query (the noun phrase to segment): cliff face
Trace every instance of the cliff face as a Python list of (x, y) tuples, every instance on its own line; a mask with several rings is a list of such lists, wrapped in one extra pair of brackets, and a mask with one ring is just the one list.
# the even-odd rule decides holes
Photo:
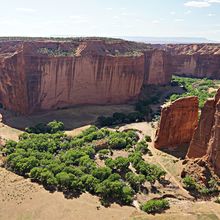
[(191, 142), (190, 145), (187, 155), (188, 158), (197, 158), (204, 157), (211, 163), (215, 170), (218, 175), (220, 175), (220, 89), (219, 89), (214, 99), (210, 100), (207, 101), (202, 111), (198, 127), (196, 129)]
[(172, 62), (173, 74), (178, 75), (190, 76), (195, 77), (201, 78), (208, 77), (206, 78), (220, 79), (220, 45), (218, 44), (196, 44), (192, 45), (171, 45), (167, 46), (167, 50), (172, 53)]
[(12, 54), (14, 55), (8, 54), (2, 58), (0, 55), (0, 101), (3, 105), (5, 107), (8, 109), (12, 109), (17, 112), (25, 112), (28, 107), (26, 92), (27, 91), (26, 86), (26, 81), (25, 70), (24, 72), (25, 65), (24, 60), (22, 55), (17, 53)]
[(29, 106), (31, 106), (33, 110), (38, 109), (51, 109), (80, 104), (99, 104), (122, 103), (126, 102), (135, 98), (139, 95), (141, 87), (143, 82), (144, 74), (142, 66), (143, 64), (143, 57), (139, 57), (134, 59), (128, 58), (118, 58), (94, 56), (92, 57), (57, 58), (49, 58), (45, 59), (28, 57), (26, 62), (34, 63), (33, 68), (27, 69), (27, 83), (29, 87)]
[(0, 102), (7, 109), (22, 113), (28, 113), (35, 112), (40, 110), (53, 109), (82, 104), (111, 104), (124, 103), (137, 98), (143, 85), (164, 85), (170, 82), (172, 74), (214, 78), (220, 79), (220, 45), (156, 45), (156, 46), (140, 43), (130, 42), (117, 39), (84, 39), (80, 38), (62, 41), (54, 40), (28, 40), (0, 41)]
[(195, 131), (193, 135), (187, 155), (190, 158), (199, 158), (205, 156), (207, 152), (207, 146), (209, 142), (214, 121), (215, 107), (215, 103), (214, 99), (209, 99), (205, 104), (202, 110), (198, 126)]
[(197, 125), (198, 121), (198, 97), (187, 97), (179, 99), (167, 106), (163, 107), (161, 113), (161, 117), (158, 128), (156, 132), (155, 143), (154, 143), (156, 148), (162, 148), (176, 146), (188, 143), (191, 141), (192, 135), (194, 130)]
[(145, 84), (160, 85), (167, 84), (170, 82), (172, 75), (171, 58), (170, 53), (166, 53), (165, 51), (161, 50), (154, 50), (151, 52), (145, 53)]
[(0, 44), (0, 81), (0, 98), (1, 102), (6, 109), (12, 110), (23, 113), (29, 113), (41, 110), (46, 110), (72, 106), (82, 104), (112, 104), (125, 103), (138, 97), (143, 84), (165, 84), (170, 81), (171, 75), (168, 74), (168, 60), (164, 51), (151, 49), (146, 45), (141, 49), (135, 44), (124, 42), (107, 43), (103, 41), (52, 42), (23, 42), (13, 43), (8, 51), (4, 43)]

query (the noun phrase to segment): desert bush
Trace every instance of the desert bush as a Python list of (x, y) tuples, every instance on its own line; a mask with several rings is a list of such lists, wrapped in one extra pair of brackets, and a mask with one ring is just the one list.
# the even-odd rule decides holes
[(160, 213), (169, 208), (170, 206), (169, 207), (169, 202), (167, 200), (163, 199), (157, 199), (153, 200), (150, 200), (145, 203), (141, 205), (141, 209), (146, 212), (150, 214)]
[(215, 204), (216, 203), (220, 204), (220, 197), (219, 197), (215, 200)]
[(191, 190), (197, 190), (198, 188), (198, 186), (195, 180), (190, 176), (185, 176), (187, 177), (183, 178), (183, 183), (186, 189)]
[(145, 176), (141, 174), (139, 175), (136, 174), (132, 172), (128, 172), (125, 177), (127, 182), (129, 183), (133, 190), (137, 191), (136, 192), (140, 190), (141, 185), (145, 182)]
[(114, 171), (119, 172), (126, 172), (128, 170), (129, 164), (129, 159), (127, 158), (121, 157), (117, 157), (117, 158), (113, 160), (114, 159), (109, 158), (105, 160), (105, 165), (110, 168)]
[(98, 150), (99, 158), (102, 160), (108, 158), (109, 153), (110, 155), (110, 150), (108, 149), (103, 149), (99, 151)]
[(132, 189), (124, 183), (118, 180), (114, 181), (112, 181), (108, 179), (107, 179), (96, 186), (96, 193), (101, 196), (104, 200), (113, 200), (111, 199), (118, 200), (120, 203), (125, 204), (131, 204), (131, 201), (132, 203), (134, 193)]
[(55, 133), (59, 131), (63, 131), (64, 130), (64, 126), (63, 122), (57, 121), (55, 120), (48, 123), (49, 124), (41, 123), (40, 123), (36, 125), (33, 127), (29, 127), (25, 128), (25, 131), (28, 133), (33, 133), (37, 134), (44, 133)]
[(135, 150), (141, 152), (143, 154), (147, 154), (149, 152), (148, 145), (145, 141), (141, 141), (137, 143)]
[(145, 141), (148, 142), (152, 142), (152, 140), (150, 136), (146, 135), (145, 137)]

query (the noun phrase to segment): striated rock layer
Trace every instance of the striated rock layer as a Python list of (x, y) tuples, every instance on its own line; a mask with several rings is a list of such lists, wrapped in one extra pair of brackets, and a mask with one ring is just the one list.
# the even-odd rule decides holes
[(114, 104), (125, 103), (129, 101), (137, 99), (140, 93), (142, 86), (150, 84), (157, 85), (164, 85), (170, 82), (172, 74), (213, 78), (220, 79), (220, 46), (216, 44), (174, 45), (152, 45), (125, 41), (118, 39), (92, 38), (46, 39), (41, 38), (37, 39), (21, 38), (0, 38), (0, 102), (6, 109), (21, 113), (30, 113), (42, 110), (54, 109), (84, 104)]
[(193, 132), (197, 125), (198, 121), (198, 97), (187, 97), (179, 99), (172, 103), (167, 106), (163, 106), (161, 113), (161, 117), (158, 128), (156, 132), (155, 142), (154, 143), (156, 148), (160, 149), (162, 148), (175, 146), (189, 143), (191, 140)]
[(183, 76), (196, 77), (201, 78), (220, 79), (220, 45), (218, 44), (191, 44), (183, 45), (179, 44), (181, 45), (168, 45), (166, 49), (172, 53), (172, 58), (173, 56), (172, 62), (173, 74)]
[(169, 55), (162, 50), (153, 49), (147, 45), (123, 41), (87, 40), (83, 41), (82, 40), (65, 42), (59, 41), (22, 41), (11, 42), (0, 42), (0, 101), (6, 109), (24, 113), (29, 113), (41, 110), (46, 110), (66, 107), (83, 104), (112, 104), (125, 103), (138, 97), (143, 84), (166, 84), (170, 81), (171, 75), (169, 69)]
[(218, 175), (220, 175), (220, 89), (219, 89), (214, 99), (208, 100), (205, 105), (202, 111), (198, 127), (196, 129), (191, 142), (190, 145), (187, 155), (188, 158), (198, 158), (202, 157), (206, 158), (208, 162), (210, 162), (212, 166), (215, 170)]

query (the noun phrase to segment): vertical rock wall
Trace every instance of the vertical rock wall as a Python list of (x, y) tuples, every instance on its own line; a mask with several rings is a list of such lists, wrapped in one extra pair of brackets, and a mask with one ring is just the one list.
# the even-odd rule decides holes
[(179, 145), (186, 144), (190, 142), (192, 137), (193, 132), (198, 122), (198, 97), (187, 97), (183, 98), (177, 100), (169, 105), (163, 107), (161, 113), (161, 117), (158, 128), (156, 132), (155, 142), (154, 143), (156, 148), (176, 147)]
[(187, 155), (188, 158), (199, 158), (203, 157), (207, 159), (212, 165), (218, 175), (220, 175), (220, 89), (219, 89), (214, 99), (208, 100), (205, 105), (202, 111), (198, 127), (196, 129), (191, 142), (190, 145)]

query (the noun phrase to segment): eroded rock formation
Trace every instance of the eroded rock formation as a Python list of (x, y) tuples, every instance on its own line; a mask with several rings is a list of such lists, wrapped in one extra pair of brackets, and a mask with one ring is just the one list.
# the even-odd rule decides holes
[(211, 99), (207, 101), (202, 111), (198, 126), (196, 129), (191, 142), (190, 145), (187, 155), (188, 158), (199, 158), (203, 157), (207, 159), (212, 165), (216, 172), (216, 173), (220, 175), (220, 89), (219, 89), (214, 99)]
[(153, 49), (148, 45), (123, 41), (87, 40), (83, 41), (82, 40), (65, 42), (59, 41), (25, 41), (11, 42), (2, 42), (0, 45), (0, 101), (6, 109), (24, 113), (29, 113), (42, 110), (54, 109), (76, 105), (85, 104), (112, 104), (125, 103), (138, 97), (143, 84), (165, 84), (169, 82), (171, 77), (169, 69), (170, 68), (168, 54), (161, 50)]
[(220, 45), (218, 44), (193, 44), (189, 45), (169, 45), (167, 46), (167, 50), (171, 52), (172, 54), (173, 59), (172, 60), (173, 74), (178, 75), (189, 76), (201, 78), (205, 78), (220, 79)]
[(169, 147), (176, 147), (176, 146), (189, 143), (191, 141), (193, 132), (197, 125), (198, 121), (198, 97), (187, 97), (179, 99), (174, 102), (163, 107), (161, 113), (161, 117), (158, 128), (156, 132), (155, 143), (155, 147), (159, 149)]
[(220, 46), (213, 44), (185, 45), (152, 45), (141, 43), (130, 42), (117, 39), (77, 38), (79, 39), (14, 39), (0, 38), (0, 102), (7, 109), (22, 113), (30, 113), (42, 110), (54, 109), (84, 104), (112, 104), (125, 103), (131, 100), (135, 100), (139, 96), (142, 86), (150, 84), (159, 85), (169, 84), (172, 74), (214, 78), (220, 79)]

